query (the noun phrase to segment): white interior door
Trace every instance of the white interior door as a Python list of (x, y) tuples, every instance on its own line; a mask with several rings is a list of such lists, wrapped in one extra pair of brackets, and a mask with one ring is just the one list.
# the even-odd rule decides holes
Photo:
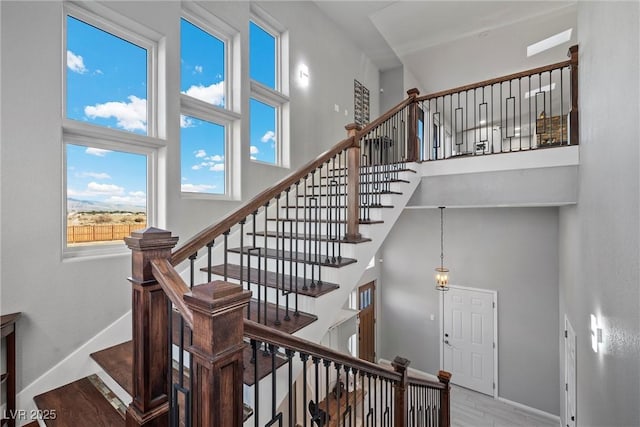
[(494, 392), (494, 363), (496, 339), (494, 325), (495, 320), (494, 313), (496, 296), (495, 292), (467, 288), (451, 287), (449, 291), (444, 292), (443, 316), (443, 369), (452, 373), (452, 383), (493, 396)]
[(567, 427), (576, 427), (576, 392), (577, 388), (576, 375), (576, 338), (575, 333), (567, 317), (565, 315), (565, 401), (565, 413), (566, 419), (565, 423)]

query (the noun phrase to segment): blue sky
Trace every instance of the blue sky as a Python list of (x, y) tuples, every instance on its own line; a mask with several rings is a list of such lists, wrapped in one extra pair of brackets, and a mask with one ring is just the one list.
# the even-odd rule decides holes
[[(67, 16), (67, 94), (66, 116), (71, 119), (143, 135), (147, 135), (147, 50), (72, 17)], [(139, 203), (142, 191), (146, 194), (146, 164), (143, 156), (69, 145), (67, 152), (67, 196), (78, 199), (113, 202), (120, 197), (123, 203), (131, 203), (126, 195), (135, 194)], [(225, 192), (225, 132), (222, 126), (182, 114), (180, 118), (181, 132), (181, 191), (221, 194)], [(180, 90), (184, 94), (222, 108), (226, 106), (225, 43), (186, 20), (181, 19), (181, 63)], [(243, 112), (246, 118), (250, 113), (250, 155), (253, 160), (275, 163), (275, 142), (276, 120), (274, 108), (252, 99), (249, 112)], [(275, 38), (251, 22), (249, 26), (250, 34), (250, 77), (269, 87), (275, 88)]]

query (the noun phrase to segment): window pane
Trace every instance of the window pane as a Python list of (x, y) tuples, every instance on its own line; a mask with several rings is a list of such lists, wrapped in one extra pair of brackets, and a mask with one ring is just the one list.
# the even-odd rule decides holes
[(101, 126), (129, 131), (140, 134), (147, 134), (147, 50), (70, 16), (67, 16), (67, 45), (66, 60), (67, 66), (66, 79), (67, 83), (66, 94), (66, 116), (71, 119), (88, 122)]
[(185, 94), (220, 107), (225, 107), (225, 43), (182, 18), (181, 23), (181, 92)]
[(66, 149), (67, 168), (66, 172), (67, 184), (67, 246), (73, 246), (91, 243), (113, 243), (122, 239), (133, 231), (146, 227), (147, 219), (147, 156), (92, 147), (67, 144)]
[(250, 78), (261, 83), (270, 88), (276, 90), (276, 38), (262, 28), (254, 23), (250, 21)]
[(276, 129), (276, 108), (251, 98), (250, 101), (250, 137), (251, 145), (250, 147), (251, 159), (276, 164), (276, 142), (277, 138)]
[(217, 124), (197, 119), (193, 117), (182, 115), (181, 120), (181, 173), (182, 179), (181, 192), (221, 194), (225, 194), (225, 127)]

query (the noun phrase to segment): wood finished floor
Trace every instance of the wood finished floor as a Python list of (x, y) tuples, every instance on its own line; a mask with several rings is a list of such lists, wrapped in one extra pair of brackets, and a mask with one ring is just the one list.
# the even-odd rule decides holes
[(455, 385), (452, 386), (451, 409), (451, 425), (454, 427), (502, 427), (560, 427), (559, 423), (532, 412), (508, 404), (479, 393)]

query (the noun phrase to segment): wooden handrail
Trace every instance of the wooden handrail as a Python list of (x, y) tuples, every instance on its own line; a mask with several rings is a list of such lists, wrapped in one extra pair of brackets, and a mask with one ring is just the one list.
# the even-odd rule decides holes
[(282, 193), (316, 169), (325, 163), (336, 155), (354, 144), (354, 138), (346, 138), (305, 165), (282, 179), (274, 185), (258, 194), (239, 208), (230, 213), (215, 224), (208, 227), (198, 233), (179, 248), (172, 253), (172, 265), (176, 266), (200, 249), (263, 206), (269, 201)]
[(410, 376), (408, 376), (408, 383), (409, 385), (429, 387), (430, 388), (442, 390), (446, 389), (446, 387), (443, 383), (429, 380), (423, 378), (419, 378)]
[(166, 259), (152, 259), (150, 261), (155, 278), (161, 286), (167, 296), (179, 311), (188, 327), (193, 330), (193, 312), (187, 305), (184, 300), (184, 295), (190, 291), (189, 287), (185, 283), (169, 261)]
[(275, 329), (260, 324), (244, 318), (244, 334), (246, 337), (303, 353), (310, 356), (332, 361), (335, 363), (348, 366), (395, 382), (401, 380), (401, 375), (394, 371), (379, 365), (356, 358), (301, 338), (287, 334)]
[(175, 267), (203, 247), (262, 207), (268, 202), (285, 191), (341, 152), (357, 144), (362, 137), (400, 111), (415, 100), (418, 93), (414, 93), (381, 116), (351, 136), (341, 141), (334, 146), (300, 168), (282, 179), (269, 188), (263, 191), (216, 223), (202, 230), (173, 252), (171, 262)]
[(417, 97), (415, 102), (418, 102), (463, 92), (496, 84), (521, 78), (570, 66), (573, 64), (572, 60), (568, 60), (556, 63), (519, 72), (483, 81), (462, 86)]

